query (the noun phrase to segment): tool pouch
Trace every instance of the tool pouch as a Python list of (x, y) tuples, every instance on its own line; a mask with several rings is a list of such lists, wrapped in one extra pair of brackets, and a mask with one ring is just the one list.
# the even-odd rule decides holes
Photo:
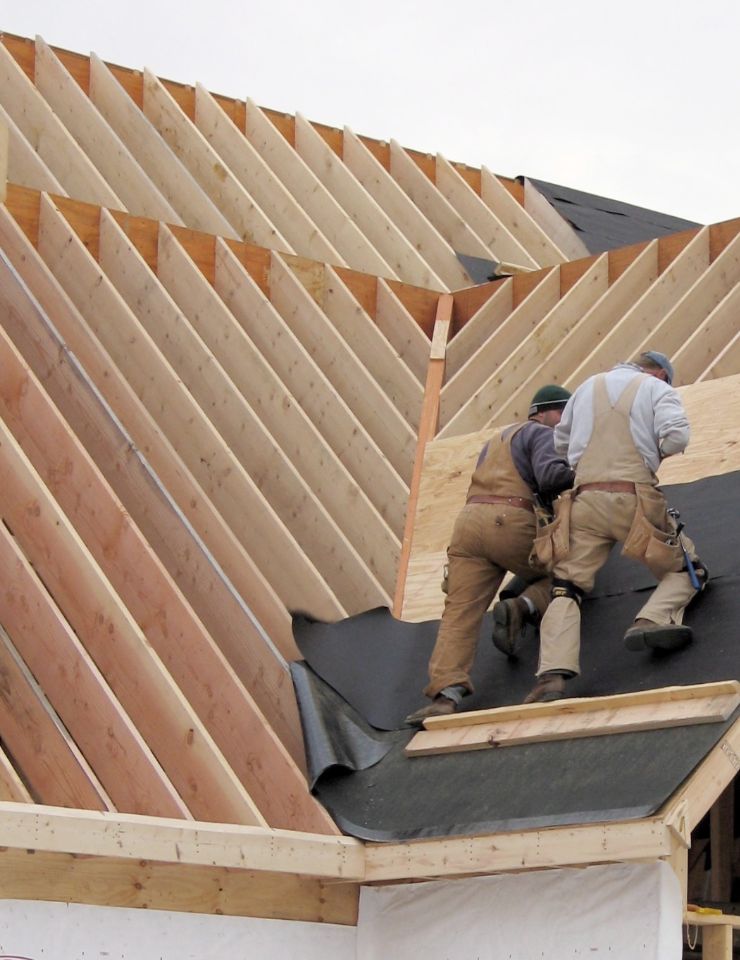
[(550, 572), (554, 566), (568, 555), (570, 546), (570, 518), (572, 502), (572, 491), (564, 491), (554, 503), (552, 516), (537, 506), (535, 510), (537, 526), (537, 530), (530, 558), (530, 565)]
[(634, 519), (623, 545), (622, 555), (643, 562), (657, 579), (662, 579), (667, 573), (680, 571), (684, 564), (684, 557), (674, 526), (666, 514), (665, 500), (661, 492), (654, 487), (647, 485), (637, 485), (636, 489), (637, 501)]

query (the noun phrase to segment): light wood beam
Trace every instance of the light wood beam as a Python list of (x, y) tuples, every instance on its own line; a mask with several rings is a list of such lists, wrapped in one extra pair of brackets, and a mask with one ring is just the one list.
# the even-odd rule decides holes
[[(113, 694), (100, 671), (45, 589), (34, 570), (4, 526), (0, 530), (0, 559), (4, 588), (0, 602), (0, 616), (16, 647), (43, 689), (45, 694), (86, 758), (115, 807), (122, 811), (160, 816), (189, 817), (187, 809), (134, 725)], [(52, 746), (44, 744), (44, 752)]]
[(390, 271), (382, 275), (429, 288), (437, 288), (439, 280), (416, 249), (386, 214), (382, 208), (305, 118), (296, 113), (295, 124), (295, 147), (297, 152), (342, 207), (345, 213), (361, 230), (388, 265)]
[(451, 246), (411, 200), (358, 136), (345, 126), (343, 136), (343, 160), (349, 170), (409, 241), (420, 253), (431, 271), (429, 286), (437, 290), (453, 289), (470, 285), (470, 279)]
[(228, 308), (248, 334), (358, 483), (364, 487), (373, 503), (397, 536), (402, 527), (408, 489), (381, 451), (364, 430), (358, 428), (358, 421), (277, 311), (226, 245), (219, 240), (216, 253), (216, 289)]
[(645, 293), (597, 343), (579, 366), (569, 374), (563, 384), (569, 389), (573, 389), (590, 375), (606, 370), (619, 361), (632, 359), (644, 336), (644, 331), (654, 327), (658, 319), (670, 310), (709, 266), (709, 227), (699, 231)]
[[(651, 344), (660, 344), (659, 349), (674, 359), (686, 344), (693, 341), (690, 358), (691, 368), (686, 370), (682, 361), (676, 364), (677, 377), (673, 384), (693, 382), (696, 377), (727, 343), (726, 335), (715, 330), (715, 322), (721, 328), (721, 311), (715, 319), (711, 319), (715, 311), (730, 297), (740, 281), (740, 234), (729, 243), (670, 311), (662, 317), (637, 348), (635, 354), (651, 349)], [(698, 353), (705, 361), (694, 361), (694, 353)], [(703, 332), (699, 339), (699, 331)]]
[(448, 242), (456, 253), (487, 259), (497, 259), (495, 254), (478, 235), (474, 232), (406, 152), (394, 139), (390, 142), (390, 173), (415, 204)]
[(238, 181), (249, 193), (294, 250), (303, 256), (343, 266), (345, 261), (278, 178), (243, 133), (235, 125), (215, 99), (200, 83), (195, 87), (195, 125)]
[(204, 191), (114, 76), (109, 67), (93, 53), (90, 58), (89, 97), (111, 128), (120, 138), (152, 182), (178, 214), (178, 219), (192, 228), (223, 236), (237, 237), (236, 231), (208, 197)]
[(219, 866), (190, 866), (179, 863), (163, 863), (148, 858), (136, 860), (32, 849), (27, 850), (4, 847), (0, 850), (0, 898), (88, 904), (101, 906), (163, 910), (224, 916), (239, 916), (356, 926), (358, 910), (359, 886), (356, 882), (343, 882)]
[(156, 756), (190, 811), (199, 818), (240, 823), (263, 823), (262, 818), (210, 736), (173, 681), (134, 620), (117, 595), (5, 425), (0, 423), (0, 482), (4, 490), (2, 513), (30, 562), (42, 572), (45, 583), (71, 625), (85, 645), (121, 703)]
[(481, 238), (488, 249), (495, 252), (495, 259), (499, 262), (503, 261), (532, 269), (537, 269), (541, 265), (522, 244), (517, 236), (509, 231), (475, 192), (455, 168), (442, 154), (436, 153), (435, 178), (436, 187), (469, 227)]
[(4, 108), (0, 104), (0, 129), (5, 126), (7, 142), (7, 165), (4, 175), (0, 173), (0, 190), (2, 194), (0, 202), (5, 202), (8, 182), (27, 187), (36, 190), (47, 190), (62, 196), (66, 195), (64, 189), (37, 152), (35, 152), (23, 134)]
[(358, 423), (375, 442), (402, 480), (408, 485), (412, 466), (413, 431), (346, 341), (311, 297), (283, 259), (273, 252), (271, 271), (271, 301), (288, 327), (351, 410)]
[[(84, 757), (57, 717), (40, 687), (15, 649), (5, 630), (0, 626), (0, 723), (3, 745), (10, 754), (35, 798), (43, 802), (61, 806), (80, 807), (101, 811), (113, 809), (113, 805)], [(2, 526), (2, 538), (8, 537), (7, 531)]]
[(7, 185), (9, 176), (9, 128), (7, 115), (4, 110), (0, 106), (0, 203), (4, 203), (7, 195)]
[(422, 386), (398, 355), (391, 343), (358, 302), (334, 270), (327, 268), (322, 307), (326, 315), (357, 358), (374, 379), (383, 393), (392, 403), (413, 431), (417, 429), (423, 396)]
[(411, 481), (393, 609), (394, 615), (399, 618), (403, 616), (409, 563), (412, 549), (422, 475), (427, 445), (434, 437), (438, 424), (441, 386), (444, 379), (446, 349), (452, 324), (454, 300), (451, 294), (442, 294), (439, 299), (432, 340), (426, 381)]
[(658, 243), (654, 240), (610, 286), (602, 296), (559, 341), (556, 349), (525, 377), (508, 401), (498, 409), (496, 415), (498, 423), (506, 423), (525, 416), (532, 396), (539, 387), (548, 383), (563, 383), (571, 371), (577, 367), (592, 348), (593, 343), (598, 343), (619, 320), (650, 287), (658, 275)]
[(494, 213), (497, 218), (520, 243), (526, 248), (532, 258), (542, 266), (554, 265), (571, 259), (559, 248), (557, 244), (517, 200), (495, 175), (482, 165), (480, 197), (483, 202)]
[(505, 360), (524, 339), (555, 306), (560, 296), (559, 266), (551, 269), (525, 300), (517, 307), (443, 388), (440, 406), (440, 419), (444, 425), (437, 435), (442, 438), (479, 429), (488, 421), (491, 411), (490, 385), (501, 373)]
[[(297, 762), (305, 762), (300, 726), (289, 674), (280, 654), (293, 659), (298, 656), (287, 611), (218, 515), (93, 336), (58, 283), (4, 209), (0, 208), (0, 242), (38, 301), (38, 310), (27, 297), (5, 313), (3, 321), (8, 331), (131, 514), (230, 661)], [(3, 265), (3, 282), (9, 291), (13, 284), (9, 266)], [(123, 421), (135, 426), (133, 437), (123, 429)], [(154, 473), (143, 452), (152, 459), (159, 475)], [(249, 598), (255, 608), (253, 614), (242, 597)], [(188, 515), (202, 533), (204, 541), (188, 520)], [(182, 502), (184, 514), (168, 490)], [(95, 385), (105, 391), (110, 407)], [(47, 314), (51, 314), (59, 331), (52, 326)]]
[[(5, 374), (0, 397), (7, 413), (6, 421), (59, 503), (173, 677), (198, 714), (268, 823), (288, 829), (310, 829), (316, 832), (336, 832), (333, 823), (309, 793), (305, 781), (255, 703), (109, 488), (88, 456), (5, 337), (0, 338), (0, 360)], [(125, 782), (134, 770), (135, 752), (130, 770), (116, 769), (116, 776)]]
[(377, 293), (375, 322), (420, 384), (424, 383), (429, 352), (430, 342), (426, 335), (388, 284), (380, 278), (377, 285)]
[[(496, 371), (481, 389), (486, 396), (488, 408), (487, 424), (506, 423), (503, 418), (510, 408), (511, 398), (531, 370), (536, 369), (553, 354), (557, 354), (559, 345), (606, 292), (608, 288), (608, 257), (604, 253), (568, 292), (555, 305), (511, 353), (501, 362)], [(519, 416), (523, 419), (528, 414), (523, 408)]]
[[(275, 442), (263, 422), (236, 388), (222, 367), (139, 255), (131, 242), (111, 218), (103, 213), (100, 235), (100, 262), (107, 275), (202, 410), (244, 473), (244, 478), (259, 491), (259, 497), (244, 495), (242, 504), (253, 524), (264, 500), (275, 519), (294, 540), (306, 559), (340, 602), (350, 600), (371, 607), (383, 603), (383, 591), (341, 530), (315, 496), (301, 474)], [(292, 550), (294, 546), (266, 527), (267, 548), (278, 552)]]
[(86, 201), (124, 210), (122, 203), (53, 112), (42, 96), (33, 86), (5, 46), (0, 42), (0, 101), (30, 145), (38, 154), (69, 195)]
[(4, 750), (0, 748), (0, 800), (21, 803), (34, 803), (33, 799), (26, 785), (21, 778), (13, 764)]
[(338, 202), (324, 186), (302, 158), (256, 104), (248, 98), (246, 102), (245, 131), (247, 138), (267, 164), (350, 267), (379, 276), (392, 276), (392, 270), (354, 222), (348, 218)]
[(451, 381), (461, 369), (506, 320), (514, 308), (514, 282), (512, 277), (499, 282), (489, 298), (478, 308), (461, 330), (454, 335), (448, 347), (447, 370), (447, 382)]
[(730, 376), (740, 371), (740, 332), (738, 332), (722, 351), (716, 356), (705, 370), (697, 377), (697, 381), (703, 381)]
[(54, 112), (129, 212), (174, 223), (181, 222), (176, 212), (142, 170), (137, 162), (47, 44), (41, 38), (36, 37), (35, 85)]
[[(276, 516), (151, 339), (135, 315), (92, 258), (63, 216), (48, 201), (43, 207), (39, 249), (89, 325), (172, 444), (230, 527), (288, 608), (315, 611), (315, 615), (328, 619), (344, 614), (343, 608)], [(107, 211), (102, 211), (101, 226), (113, 230), (113, 222)]]
[(567, 260), (574, 260), (589, 256), (590, 252), (573, 227), (567, 222), (541, 193), (529, 179), (524, 178), (524, 209), (528, 213), (564, 254)]
[(326, 880), (361, 881), (364, 874), (364, 846), (359, 840), (341, 836), (332, 837), (297, 831), (271, 830), (259, 826), (146, 817), (131, 814), (68, 810), (53, 806), (31, 806), (6, 802), (0, 805), (0, 846), (18, 850), (29, 849), (53, 853), (64, 853), (129, 860), (157, 861), (163, 863), (226, 868), (292, 876), (301, 875)]
[(692, 383), (710, 366), (720, 358), (725, 348), (732, 343), (738, 332), (738, 312), (740, 308), (740, 283), (732, 288), (702, 322), (700, 313), (696, 312), (693, 332), (687, 336), (672, 357), (675, 368), (678, 372), (677, 381), (683, 383)]
[(163, 227), (160, 233), (158, 276), (172, 297), (222, 365), (239, 391), (256, 411), (269, 431), (344, 532), (375, 577), (389, 590), (394, 581), (399, 545), (387, 524), (292, 395), (170, 231)]
[(662, 820), (654, 818), (636, 821), (586, 825), (577, 825), (486, 836), (460, 837), (399, 843), (367, 844), (365, 850), (366, 860), (365, 883), (508, 872), (612, 862), (650, 860), (671, 855), (673, 834)]
[(232, 226), (240, 239), (272, 249), (278, 249), (294, 254), (294, 249), (269, 220), (263, 211), (226, 166), (207, 140), (192, 123), (160, 80), (149, 71), (145, 69), (143, 111), (163, 139), (182, 162), (210, 199)]

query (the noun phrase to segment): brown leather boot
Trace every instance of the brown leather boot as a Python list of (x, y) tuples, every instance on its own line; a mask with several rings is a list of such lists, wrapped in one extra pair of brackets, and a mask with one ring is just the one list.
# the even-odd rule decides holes
[(690, 627), (677, 624), (658, 624), (645, 619), (637, 619), (624, 635), (624, 642), (627, 649), (634, 652), (638, 652), (647, 649), (656, 649), (668, 651), (678, 650), (685, 647), (692, 641), (693, 635)]
[(421, 727), (425, 719), (433, 717), (448, 715), (455, 713), (458, 705), (451, 699), (445, 696), (438, 694), (429, 705), (423, 707), (406, 717), (405, 721), (406, 725)]
[(523, 703), (547, 702), (561, 699), (565, 697), (566, 677), (560, 673), (545, 673), (540, 676), (536, 684), (524, 700)]
[(526, 623), (531, 617), (528, 606), (522, 598), (517, 597), (498, 601), (492, 609), (493, 622), (492, 635), (493, 645), (508, 657), (514, 657)]

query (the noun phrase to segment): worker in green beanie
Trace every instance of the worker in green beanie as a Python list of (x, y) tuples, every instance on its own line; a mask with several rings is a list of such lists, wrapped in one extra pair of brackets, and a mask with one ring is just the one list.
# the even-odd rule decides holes
[(560, 420), (571, 393), (556, 384), (539, 388), (532, 398), (527, 420), (497, 429), (481, 451), (468, 491), (465, 505), (457, 518), (448, 550), (448, 584), (444, 610), (429, 667), (429, 682), (423, 693), (432, 701), (405, 718), (408, 725), (419, 726), (429, 717), (455, 713), (464, 696), (472, 692), (470, 674), (482, 620), (509, 570), (526, 583), (521, 595), (498, 600), (493, 609), (493, 642), (502, 652), (512, 656), (526, 623), (537, 623), (550, 601), (550, 579), (543, 569), (529, 564), (536, 531), (535, 502), (550, 503), (559, 493), (572, 485), (573, 473), (565, 460), (554, 453), (553, 429)]

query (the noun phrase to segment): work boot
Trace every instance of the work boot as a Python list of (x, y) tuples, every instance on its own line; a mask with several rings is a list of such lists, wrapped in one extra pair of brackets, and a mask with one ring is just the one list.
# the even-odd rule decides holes
[(508, 657), (514, 657), (523, 633), (526, 622), (532, 617), (525, 601), (519, 597), (497, 601), (492, 610), (493, 622), (492, 637), (493, 645)]
[(644, 619), (637, 619), (624, 635), (624, 642), (627, 649), (634, 652), (650, 649), (669, 651), (679, 650), (687, 646), (692, 640), (692, 631), (690, 627), (678, 624), (660, 624)]
[(438, 694), (427, 706), (423, 707), (406, 717), (405, 724), (411, 726), (422, 727), (424, 722), (428, 718), (449, 715), (455, 713), (457, 708), (455, 701), (445, 696)]
[(565, 697), (566, 678), (563, 674), (548, 672), (540, 676), (536, 684), (523, 701), (526, 704), (530, 703), (555, 701)]

